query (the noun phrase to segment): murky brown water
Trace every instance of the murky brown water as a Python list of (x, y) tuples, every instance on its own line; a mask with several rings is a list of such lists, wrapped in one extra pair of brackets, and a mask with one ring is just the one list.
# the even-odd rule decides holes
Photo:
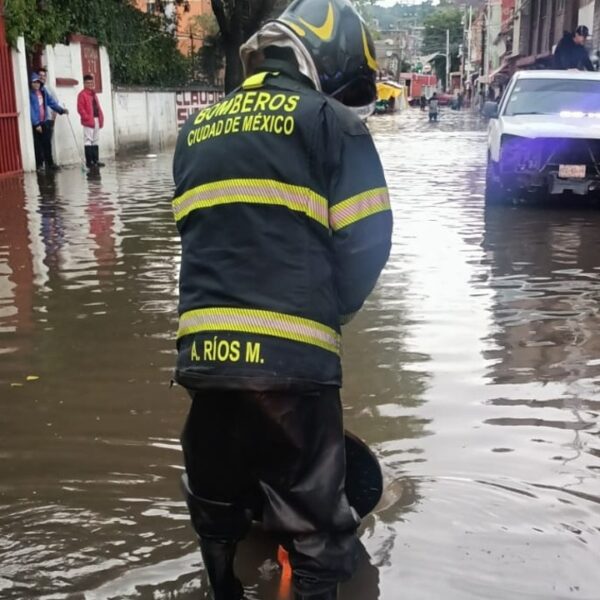
[[(420, 112), (370, 119), (390, 179), (396, 224), (393, 255), (375, 293), (345, 334), (345, 398), (347, 426), (370, 442), (383, 463), (388, 483), (383, 505), (363, 522), (362, 539), (368, 553), (357, 576), (342, 588), (342, 600), (596, 599), (600, 597), (600, 337), (600, 211), (581, 208), (483, 208), (485, 134), (476, 118), (445, 112), (439, 125), (429, 126)], [(49, 177), (0, 182), (0, 597), (7, 600), (38, 598), (79, 600), (207, 598), (201, 563), (177, 484), (182, 462), (177, 439), (189, 404), (181, 388), (168, 389), (174, 351), (178, 243), (170, 209), (170, 156), (119, 161), (102, 170), (101, 179), (90, 179), (75, 167)], [(268, 542), (255, 536), (241, 548), (239, 569), (251, 599), (286, 598), (268, 562)]]

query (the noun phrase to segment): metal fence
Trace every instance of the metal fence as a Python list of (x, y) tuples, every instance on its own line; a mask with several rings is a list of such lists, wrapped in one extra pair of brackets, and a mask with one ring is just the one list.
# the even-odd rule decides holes
[(18, 117), (16, 106), (11, 50), (6, 40), (4, 16), (4, 1), (0, 0), (0, 176), (22, 172), (21, 155), (19, 138)]

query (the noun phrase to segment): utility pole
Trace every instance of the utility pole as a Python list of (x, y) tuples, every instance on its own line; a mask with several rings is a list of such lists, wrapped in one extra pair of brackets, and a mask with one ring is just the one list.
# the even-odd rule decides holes
[(489, 87), (490, 82), (488, 80), (489, 75), (490, 71), (490, 55), (491, 33), (490, 21), (492, 9), (491, 0), (487, 0), (486, 5), (485, 16), (485, 52), (483, 53), (484, 67), (484, 74), (487, 86)]
[(446, 92), (450, 92), (450, 83), (449, 79), (450, 75), (450, 30), (446, 28), (446, 83), (445, 81)]
[(470, 83), (471, 81), (472, 47), (472, 6), (469, 6), (468, 28), (467, 39), (467, 65), (466, 74)]
[(194, 41), (192, 27), (191, 22), (189, 26), (190, 48), (190, 54), (191, 80), (193, 81), (195, 80), (194, 61)]

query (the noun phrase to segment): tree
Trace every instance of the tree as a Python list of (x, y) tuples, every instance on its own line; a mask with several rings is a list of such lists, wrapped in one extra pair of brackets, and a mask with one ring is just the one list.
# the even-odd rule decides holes
[[(446, 31), (449, 30), (450, 34), (450, 50), (451, 60), (450, 71), (458, 69), (459, 65), (458, 50), (463, 41), (462, 11), (455, 6), (444, 3), (439, 6), (435, 10), (425, 17), (423, 24), (425, 28), (424, 32), (423, 49), (423, 54), (431, 54), (438, 52), (445, 55), (446, 51)], [(440, 56), (435, 59), (436, 72), (440, 73), (445, 73), (445, 57)]]
[(161, 17), (146, 14), (136, 9), (129, 0), (10, 0), (5, 6), (5, 15), (9, 42), (14, 45), (18, 36), (23, 34), (29, 52), (42, 45), (68, 42), (69, 33), (78, 33), (96, 38), (109, 51), (113, 80), (119, 84), (150, 85), (179, 85), (187, 81), (187, 59), (178, 51), (176, 38), (165, 32)]
[(243, 71), (239, 55), (239, 48), (252, 34), (256, 32), (265, 20), (273, 13), (278, 0), (211, 0), (211, 6), (219, 27), (223, 44), (225, 59), (225, 92), (228, 93), (241, 83), (243, 75)]
[(196, 17), (194, 27), (202, 41), (202, 45), (197, 53), (198, 62), (197, 65), (202, 79), (211, 86), (217, 86), (219, 83), (219, 77), (224, 65), (224, 57), (223, 44), (218, 25), (213, 15), (201, 15)]

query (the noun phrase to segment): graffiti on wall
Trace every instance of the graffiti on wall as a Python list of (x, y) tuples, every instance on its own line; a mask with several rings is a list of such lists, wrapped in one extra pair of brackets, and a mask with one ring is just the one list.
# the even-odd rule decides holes
[(178, 128), (181, 128), (189, 116), (201, 109), (210, 106), (224, 97), (224, 92), (217, 90), (187, 90), (176, 92), (176, 100), (177, 112), (176, 112)]

